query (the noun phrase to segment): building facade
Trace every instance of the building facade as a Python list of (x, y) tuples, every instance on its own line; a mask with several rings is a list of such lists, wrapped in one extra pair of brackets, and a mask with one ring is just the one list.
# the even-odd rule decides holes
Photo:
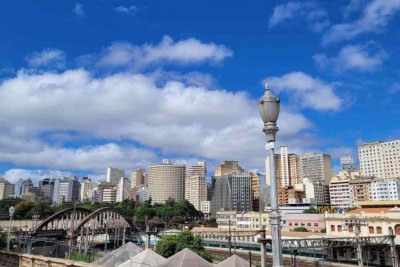
[(382, 141), (363, 144), (358, 148), (359, 158), (360, 164), (360, 168), (362, 175), (367, 176), (373, 176), (379, 178), (387, 178), (400, 177), (400, 140), (392, 140), (394, 141), (383, 142)]
[(0, 200), (10, 197), (14, 195), (14, 184), (11, 183), (7, 180), (3, 178), (0, 178)]
[(119, 182), (117, 186), (116, 201), (117, 202), (121, 202), (127, 199), (130, 199), (131, 189), (131, 183), (129, 179), (127, 178), (121, 177)]
[(200, 210), (202, 202), (207, 200), (207, 188), (206, 179), (207, 178), (202, 175), (193, 175), (189, 177), (186, 177), (186, 188), (188, 191), (186, 195), (188, 196), (188, 201), (192, 204), (193, 204), (196, 209), (196, 210)]
[(146, 186), (148, 182), (147, 180), (147, 176), (144, 169), (136, 169), (131, 171), (131, 182), (130, 180), (131, 188)]
[(300, 156), (300, 172), (301, 182), (305, 183), (305, 179), (306, 180), (311, 183), (318, 182), (323, 182), (329, 184), (332, 177), (332, 172), (331, 159), (330, 155), (325, 154), (309, 153), (305, 153)]
[(185, 165), (179, 164), (174, 164), (167, 160), (163, 160), (163, 163), (159, 164), (154, 164), (150, 165), (148, 171), (149, 187), (153, 203), (163, 203), (170, 198), (171, 198), (177, 201), (184, 200), (185, 196), (185, 177), (186, 169)]
[(352, 156), (342, 156), (344, 157), (340, 157), (340, 161), (341, 171), (354, 172), (356, 169), (355, 162)]
[(63, 179), (55, 181), (54, 191), (53, 198), (54, 199), (55, 194), (56, 196), (56, 203), (71, 202), (73, 203), (79, 201), (80, 182), (78, 180), (76, 176), (71, 176), (73, 177), (64, 177)]
[(370, 185), (371, 193), (371, 199), (369, 200), (376, 201), (377, 201), (400, 200), (400, 178), (385, 178), (383, 179), (375, 179), (371, 181), (371, 187)]
[[(204, 183), (206, 183), (207, 173), (206, 162), (202, 161), (201, 162), (197, 162), (197, 164), (186, 168), (185, 181), (185, 199), (186, 199), (190, 201), (191, 198), (196, 198), (196, 196), (191, 196), (191, 191), (192, 193), (191, 187), (193, 180), (191, 177), (203, 177), (203, 179), (199, 178), (203, 181), (204, 179)], [(206, 185), (207, 184), (203, 185), (206, 186)]]
[(239, 165), (238, 161), (223, 161), (225, 162), (218, 165), (217, 166), (214, 173), (214, 176), (221, 176), (232, 173), (233, 172), (242, 172), (244, 171), (242, 167)]
[(109, 184), (116, 185), (119, 183), (121, 177), (125, 177), (125, 170), (118, 169), (116, 168), (108, 167), (107, 169), (107, 173), (106, 180)]

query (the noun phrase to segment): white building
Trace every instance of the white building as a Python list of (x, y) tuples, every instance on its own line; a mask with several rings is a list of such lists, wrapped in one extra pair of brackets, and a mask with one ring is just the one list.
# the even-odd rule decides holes
[(108, 167), (107, 170), (107, 174), (106, 181), (112, 185), (117, 185), (119, 182), (121, 177), (125, 177), (125, 171), (123, 170), (110, 167)]
[[(289, 162), (288, 153), (288, 147), (286, 146), (281, 146), (280, 149), (280, 155), (281, 173), (281, 186), (284, 187), (288, 187), (290, 184)], [(280, 163), (275, 163), (278, 164)]]
[(363, 144), (358, 148), (360, 164), (360, 168), (362, 175), (367, 176), (374, 176), (380, 178), (385, 178), (400, 177), (400, 140), (394, 140), (387, 142), (375, 142)]
[(80, 195), (79, 194), (81, 185), (76, 176), (72, 176), (70, 177), (65, 177), (61, 180), (55, 180), (53, 196), (53, 201), (57, 203), (67, 202), (71, 202), (73, 203), (79, 200)]
[(116, 201), (117, 202), (121, 202), (125, 200), (130, 198), (131, 187), (131, 183), (127, 178), (121, 177), (119, 182), (117, 186)]
[(211, 201), (207, 201), (207, 200), (205, 201), (201, 201), (200, 206), (200, 210), (206, 217), (210, 217), (211, 215)]
[(186, 169), (185, 180), (185, 199), (189, 200), (190, 202), (191, 186), (191, 177), (196, 176), (204, 177), (204, 180), (206, 180), (207, 176), (206, 162), (202, 161), (201, 162), (197, 162), (197, 164), (189, 167)]
[(95, 187), (96, 189), (98, 185), (96, 182), (92, 181), (86, 177), (84, 177), (81, 184), (80, 193), (80, 201), (83, 202), (90, 202), (95, 201), (95, 197), (94, 193)]
[(352, 156), (342, 156), (344, 157), (340, 157), (341, 172), (342, 171), (346, 171), (350, 172), (355, 171), (355, 162)]
[(400, 178), (389, 178), (385, 179), (374, 179), (371, 183), (371, 200), (375, 201), (394, 200), (400, 200)]
[(186, 181), (188, 193), (187, 196), (189, 197), (188, 200), (191, 204), (193, 204), (196, 209), (196, 210), (200, 210), (201, 206), (201, 202), (207, 200), (207, 189), (206, 178), (203, 176), (195, 175), (190, 177), (186, 177)]
[(102, 202), (112, 202), (110, 203), (116, 202), (117, 190), (117, 188), (115, 187), (107, 187), (102, 190)]
[(305, 198), (303, 198), (303, 203), (307, 204), (311, 204), (320, 205), (326, 204), (325, 191), (325, 185), (322, 181), (320, 182), (311, 182), (306, 179), (307, 180), (303, 180), (304, 191), (305, 193)]
[(353, 198), (352, 198), (350, 182), (352, 180), (360, 178), (360, 172), (356, 171), (351, 172), (345, 171), (340, 171), (337, 176), (332, 177), (329, 187), (330, 199), (330, 203), (332, 207), (343, 208), (348, 208), (353, 206), (354, 202)]

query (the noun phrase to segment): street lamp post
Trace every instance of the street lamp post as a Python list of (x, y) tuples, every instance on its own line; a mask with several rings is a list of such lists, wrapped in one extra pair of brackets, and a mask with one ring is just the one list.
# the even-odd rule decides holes
[(15, 209), (12, 205), (9, 209), (9, 214), (10, 218), (8, 231), (7, 240), (7, 250), (9, 253), (10, 249), (10, 238), (11, 232), (12, 218), (15, 211)]
[(260, 115), (264, 123), (263, 131), (266, 135), (267, 141), (266, 149), (270, 151), (270, 166), (271, 188), (271, 208), (270, 215), (273, 263), (273, 267), (281, 267), (282, 265), (281, 225), (281, 216), (279, 212), (278, 199), (278, 189), (277, 185), (275, 161), (274, 147), (276, 134), (279, 129), (276, 123), (279, 115), (280, 107), (280, 100), (272, 94), (267, 83), (266, 86), (265, 93), (260, 99), (258, 103)]

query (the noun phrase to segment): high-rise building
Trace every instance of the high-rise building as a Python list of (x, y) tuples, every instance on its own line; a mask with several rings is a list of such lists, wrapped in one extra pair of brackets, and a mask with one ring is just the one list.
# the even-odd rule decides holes
[(351, 195), (350, 181), (361, 178), (360, 172), (356, 171), (351, 172), (345, 171), (340, 171), (338, 175), (332, 177), (329, 187), (329, 192), (331, 204), (332, 207), (343, 208), (348, 208), (353, 206), (353, 199)]
[(120, 181), (117, 186), (116, 202), (121, 202), (125, 200), (130, 198), (131, 186), (131, 182), (126, 178), (122, 177), (121, 176)]
[(296, 184), (300, 183), (300, 169), (299, 156), (295, 154), (289, 154), (288, 156), (289, 170), (290, 186), (294, 186)]
[(400, 177), (396, 177), (398, 178), (392, 178), (374, 179), (371, 183), (371, 199), (369, 200), (376, 201), (400, 200)]
[(110, 167), (108, 167), (107, 170), (107, 174), (106, 181), (111, 184), (113, 185), (117, 185), (119, 182), (121, 177), (125, 177), (125, 170), (118, 169)]
[(46, 198), (52, 200), (54, 194), (54, 190), (55, 180), (56, 179), (46, 178), (40, 181), (39, 182), (39, 188), (42, 195)]
[(400, 139), (386, 142), (375, 142), (363, 144), (358, 148), (359, 158), (360, 164), (360, 168), (362, 175), (367, 176), (373, 176), (379, 178), (391, 178), (400, 176)]
[(88, 202), (90, 203), (95, 201), (95, 191), (98, 186), (98, 184), (87, 177), (83, 177), (81, 185), (80, 194), (80, 201), (83, 202)]
[(14, 192), (14, 184), (10, 183), (9, 181), (4, 179), (5, 178), (0, 178), (0, 200), (13, 196)]
[(116, 202), (117, 188), (117, 186), (115, 185), (111, 185), (110, 183), (100, 181), (102, 182), (98, 182), (97, 191), (97, 202)]
[(344, 157), (340, 157), (340, 159), (341, 171), (345, 171), (352, 172), (356, 170), (355, 166), (355, 162), (352, 156), (342, 156)]
[(207, 189), (206, 180), (205, 176), (201, 175), (192, 175), (188, 178), (186, 178), (186, 183), (188, 192), (187, 197), (188, 195), (188, 201), (198, 210), (200, 210), (201, 206), (201, 202), (207, 200)]
[(261, 174), (250, 172), (249, 174), (251, 178), (251, 188), (252, 206), (252, 211), (259, 211), (260, 209), (260, 178)]
[(212, 213), (215, 217), (217, 211), (219, 211), (222, 209), (226, 210), (239, 211), (252, 211), (251, 182), (251, 177), (249, 173), (243, 172), (232, 172), (234, 173), (227, 174), (220, 176), (213, 176), (212, 179), (213, 186), (212, 209)]
[(306, 179), (307, 180), (303, 180), (304, 191), (305, 197), (303, 200), (303, 203), (319, 205), (323, 205), (327, 204), (326, 201), (327, 200), (326, 195), (326, 186), (324, 182), (325, 181), (319, 180), (321, 181), (316, 181), (310, 182), (310, 181)]
[(79, 193), (81, 185), (76, 176), (71, 176), (73, 177), (65, 177), (61, 180), (56, 180), (54, 185), (54, 189), (53, 200), (53, 202), (56, 195), (56, 201), (57, 203), (68, 202), (75, 202), (79, 201)]
[(281, 187), (286, 187), (290, 186), (290, 179), (289, 164), (288, 151), (288, 147), (286, 146), (281, 146), (280, 149), (280, 158), (281, 178)]
[(360, 177), (360, 178), (352, 180), (350, 180), (350, 193), (353, 203), (357, 201), (367, 201), (371, 199), (371, 183), (373, 179), (372, 177)]
[[(197, 176), (204, 177), (200, 180), (205, 182), (203, 183), (206, 183), (207, 175), (206, 163), (202, 161), (203, 162), (197, 162), (197, 164), (186, 168), (185, 181), (185, 199), (190, 200), (191, 196), (190, 197), (191, 192), (192, 192), (190, 187), (192, 182), (192, 181), (191, 177), (195, 176), (199, 177)], [(197, 178), (194, 179), (197, 180)], [(203, 185), (206, 186), (206, 184)]]
[(223, 161), (225, 162), (218, 165), (217, 166), (214, 173), (214, 176), (220, 176), (228, 174), (234, 172), (242, 172), (244, 171), (240, 165), (239, 166), (238, 161)]
[(300, 156), (300, 176), (302, 184), (307, 181), (312, 183), (315, 182), (323, 182), (329, 184), (332, 177), (332, 172), (331, 159), (330, 155), (325, 154), (309, 153), (305, 153)]
[(151, 196), (153, 203), (163, 203), (170, 198), (171, 198), (177, 201), (183, 200), (185, 197), (185, 175), (186, 169), (185, 165), (179, 164), (174, 164), (169, 160), (163, 160), (163, 162), (159, 164), (153, 164), (149, 166), (148, 173), (148, 182)]
[(144, 169), (136, 169), (131, 172), (131, 188), (139, 187), (147, 185), (147, 176)]
[[(281, 169), (281, 165), (280, 163), (281, 159), (280, 154), (275, 154), (275, 162), (276, 164), (275, 169), (275, 173), (277, 181), (278, 188), (280, 188), (282, 184), (282, 178), (281, 173), (282, 173)], [(269, 155), (266, 159), (265, 163), (266, 169), (266, 183), (269, 187), (271, 184), (271, 170), (270, 163), (270, 159)]]

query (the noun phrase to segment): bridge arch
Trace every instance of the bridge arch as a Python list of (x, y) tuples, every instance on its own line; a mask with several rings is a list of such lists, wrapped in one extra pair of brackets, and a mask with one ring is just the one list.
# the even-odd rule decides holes
[(38, 232), (42, 230), (59, 229), (69, 230), (72, 225), (72, 218), (75, 208), (76, 214), (75, 220), (79, 220), (85, 218), (92, 211), (86, 208), (80, 207), (73, 208), (72, 206), (72, 208), (68, 208), (60, 211), (51, 216), (45, 220), (36, 227), (35, 232)]

